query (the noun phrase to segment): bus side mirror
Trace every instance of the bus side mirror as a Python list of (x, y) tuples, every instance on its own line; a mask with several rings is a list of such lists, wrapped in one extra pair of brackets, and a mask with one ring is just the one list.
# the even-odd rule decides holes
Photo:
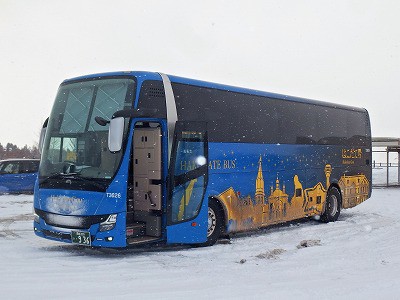
[(121, 150), (122, 146), (123, 139), (124, 125), (124, 118), (122, 117), (118, 117), (111, 120), (110, 121), (108, 136), (108, 145), (109, 151), (113, 152), (117, 152)]

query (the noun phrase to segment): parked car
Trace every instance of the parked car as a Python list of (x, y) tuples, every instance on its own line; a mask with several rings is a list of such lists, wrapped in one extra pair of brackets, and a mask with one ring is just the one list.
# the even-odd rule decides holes
[(22, 193), (33, 193), (34, 186), (37, 176), (38, 169), (39, 165), (39, 159), (9, 159), (5, 160), (0, 160), (0, 194), (4, 194), (11, 193), (9, 194)]

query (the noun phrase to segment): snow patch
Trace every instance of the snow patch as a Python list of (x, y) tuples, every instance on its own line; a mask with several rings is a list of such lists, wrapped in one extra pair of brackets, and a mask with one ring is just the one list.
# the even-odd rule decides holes
[(311, 240), (302, 240), (298, 246), (297, 244), (297, 247), (298, 249), (310, 247), (317, 246), (321, 246), (321, 240), (315, 240), (309, 239)]
[(287, 251), (284, 249), (282, 249), (278, 248), (280, 249), (275, 249), (268, 251), (264, 253), (261, 253), (255, 256), (258, 258), (261, 259), (278, 259), (280, 255)]

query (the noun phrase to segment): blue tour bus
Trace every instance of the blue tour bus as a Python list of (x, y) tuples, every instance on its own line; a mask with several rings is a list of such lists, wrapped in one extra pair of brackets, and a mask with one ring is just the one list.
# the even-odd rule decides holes
[(314, 216), (325, 222), (336, 221), (342, 209), (355, 206), (369, 198), (371, 193), (371, 138), (368, 112), (364, 109), (211, 83), (151, 72), (118, 72), (90, 75), (66, 80), (60, 85), (50, 117), (43, 126), (41, 142), (42, 154), (34, 196), (34, 231), (38, 236), (54, 240), (97, 247), (124, 247), (154, 242), (212, 245), (222, 236), (241, 231), (253, 230), (273, 224)]

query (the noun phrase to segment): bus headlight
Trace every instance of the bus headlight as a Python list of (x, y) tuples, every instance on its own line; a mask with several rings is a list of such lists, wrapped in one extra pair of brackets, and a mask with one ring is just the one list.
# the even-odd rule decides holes
[(34, 215), (34, 222), (39, 223), (40, 221), (39, 214), (38, 216), (35, 212)]
[(102, 232), (112, 230), (115, 226), (117, 218), (117, 214), (112, 214), (111, 216), (110, 214), (106, 221), (100, 223), (99, 231)]

